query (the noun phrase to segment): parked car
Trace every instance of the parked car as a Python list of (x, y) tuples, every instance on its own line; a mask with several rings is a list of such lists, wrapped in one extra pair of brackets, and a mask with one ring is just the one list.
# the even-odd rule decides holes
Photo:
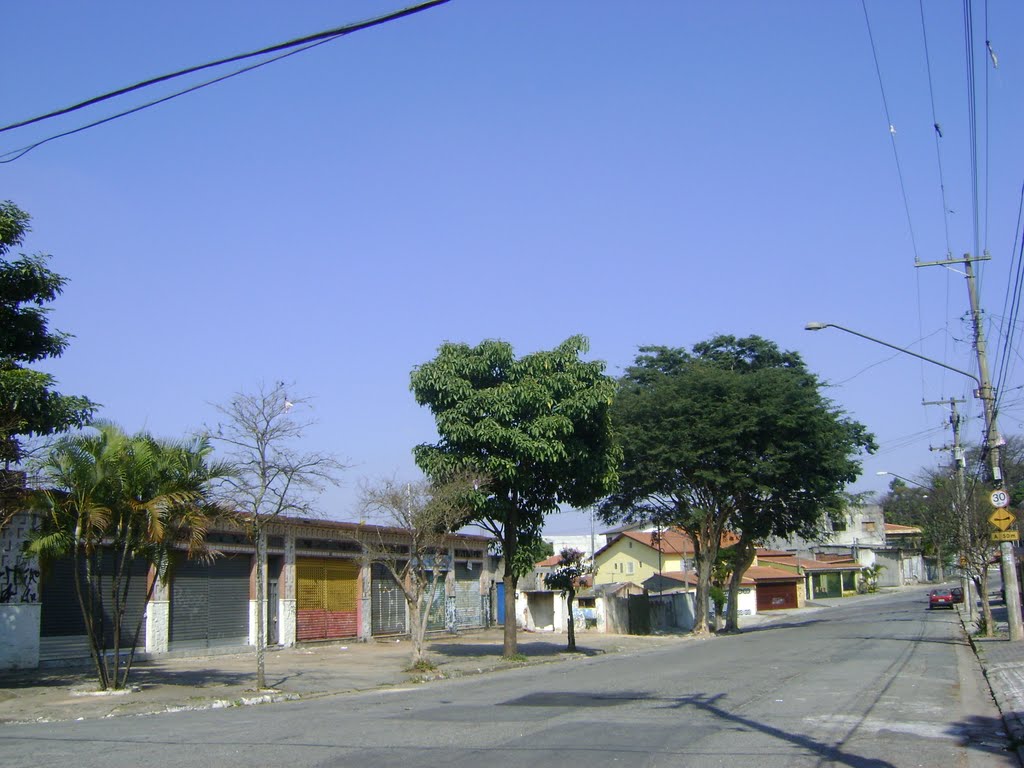
[(960, 587), (952, 587), (950, 590), (953, 597), (953, 602), (961, 605), (964, 601), (964, 590)]
[(954, 604), (954, 598), (951, 589), (943, 587), (931, 590), (929, 597), (929, 609), (933, 609), (937, 607), (947, 607), (953, 610)]

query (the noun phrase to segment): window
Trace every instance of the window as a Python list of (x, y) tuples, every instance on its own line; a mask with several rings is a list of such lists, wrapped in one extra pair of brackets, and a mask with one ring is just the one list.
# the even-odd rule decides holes
[(631, 561), (625, 564), (625, 573), (630, 574), (634, 574), (634, 563)]
[(847, 530), (847, 519), (845, 515), (832, 519), (832, 528), (834, 532), (842, 532)]

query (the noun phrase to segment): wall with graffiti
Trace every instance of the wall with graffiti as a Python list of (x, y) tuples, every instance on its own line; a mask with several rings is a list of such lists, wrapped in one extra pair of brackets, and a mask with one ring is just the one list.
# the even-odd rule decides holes
[(40, 572), (38, 564), (34, 559), (25, 557), (22, 551), (22, 545), (35, 524), (33, 518), (27, 514), (18, 514), (0, 532), (0, 669), (35, 668), (39, 663), (39, 636), (41, 612), (39, 589)]

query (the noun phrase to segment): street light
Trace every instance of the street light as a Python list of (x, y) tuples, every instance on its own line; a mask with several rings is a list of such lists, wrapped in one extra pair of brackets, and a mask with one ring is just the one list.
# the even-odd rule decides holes
[[(979, 352), (979, 367), (986, 381), (974, 374), (871, 336), (834, 323), (810, 322), (805, 325), (805, 330), (815, 331), (830, 327), (837, 329), (963, 375), (971, 379), (979, 386), (974, 395), (982, 400), (984, 405), (986, 442), (989, 446), (993, 446), (996, 434), (993, 390), (987, 379), (987, 370)], [(1000, 547), (1002, 563), (1002, 572), (1008, 618), (1010, 641), (1018, 641), (1024, 639), (1024, 622), (1022, 622), (1021, 601), (1013, 547), (1010, 542), (1004, 541)], [(998, 484), (1001, 480), (996, 454), (993, 450), (993, 477)]]
[(917, 353), (843, 326), (831, 323), (810, 322), (805, 325), (805, 330), (812, 331), (822, 330), (829, 327), (834, 328), (890, 348), (902, 353), (912, 356), (968, 377), (976, 383), (980, 390), (982, 386), (979, 376)]

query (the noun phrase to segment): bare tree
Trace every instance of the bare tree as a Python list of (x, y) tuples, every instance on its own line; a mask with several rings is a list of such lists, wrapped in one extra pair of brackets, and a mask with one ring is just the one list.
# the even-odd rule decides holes
[(261, 383), (253, 393), (240, 392), (234, 395), (228, 404), (215, 406), (223, 418), (211, 432), (211, 438), (226, 446), (226, 457), (234, 473), (224, 481), (225, 496), (238, 513), (256, 545), (256, 633), (257, 689), (265, 688), (265, 649), (266, 645), (264, 611), (266, 584), (267, 524), (283, 514), (312, 515), (314, 497), (328, 485), (338, 485), (337, 473), (346, 467), (330, 455), (318, 452), (305, 452), (295, 447), (314, 420), (298, 416), (309, 407), (309, 400), (287, 395), (284, 383), (280, 382), (269, 389)]
[(375, 518), (386, 527), (382, 529), (364, 529), (358, 536), (367, 560), (384, 566), (402, 590), (410, 618), (410, 636), (412, 644), (411, 666), (416, 667), (428, 664), (425, 654), (424, 643), (431, 607), (439, 588), (444, 588), (439, 576), (444, 570), (440, 566), (446, 560), (451, 536), (472, 513), (472, 495), (483, 485), (480, 478), (470, 475), (462, 475), (447, 483), (435, 485), (426, 480), (403, 484), (387, 480), (364, 489), (362, 505), (367, 518)]

